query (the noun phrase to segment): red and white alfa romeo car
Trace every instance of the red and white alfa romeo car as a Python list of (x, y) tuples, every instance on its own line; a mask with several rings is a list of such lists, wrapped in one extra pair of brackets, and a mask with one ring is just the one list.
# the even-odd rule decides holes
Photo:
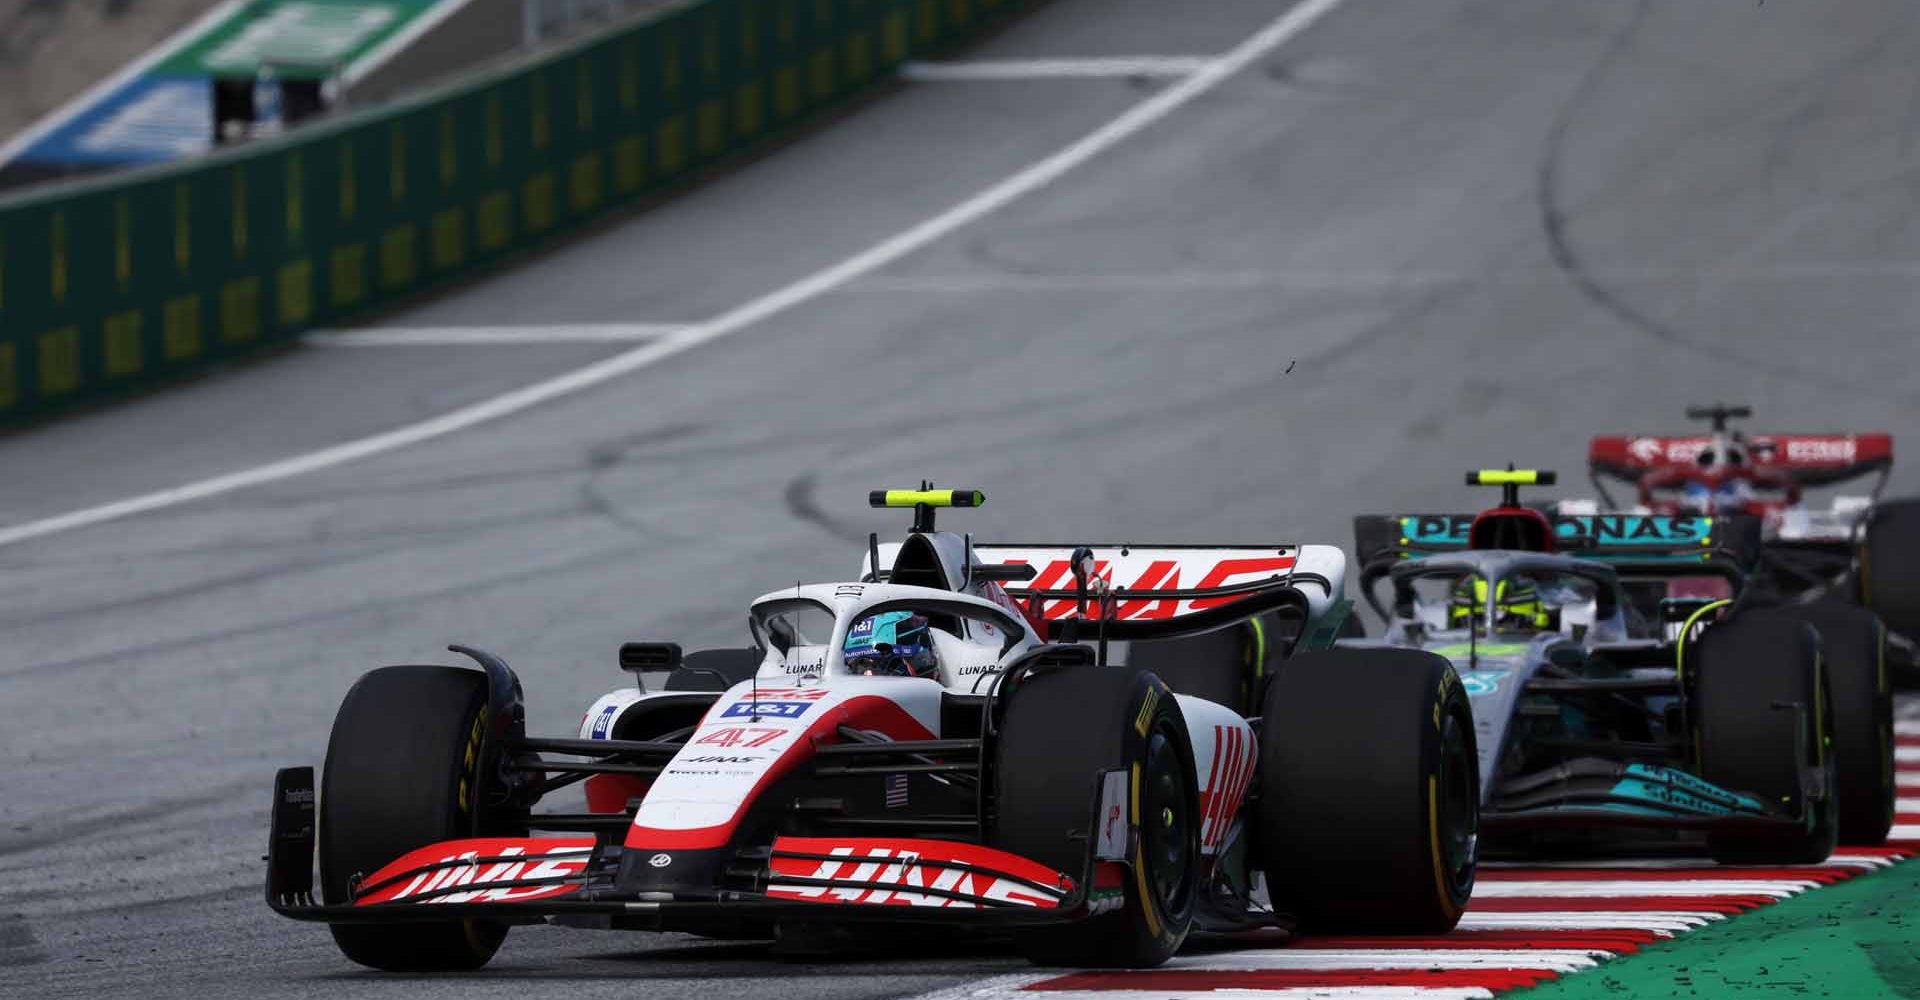
[[(536, 922), (756, 938), (903, 921), (1010, 930), (1030, 957), (1049, 964), (1150, 966), (1172, 956), (1191, 930), (1301, 924), (1332, 930), (1429, 933), (1452, 927), (1474, 884), (1478, 800), (1471, 714), (1448, 662), (1418, 650), (1328, 648), (1346, 613), (1343, 552), (1331, 546), (1226, 547), (987, 545), (933, 527), (937, 507), (980, 505), (978, 491), (877, 491), (873, 505), (914, 508), (914, 528), (900, 544), (870, 544), (860, 580), (779, 589), (750, 606), (751, 649), (684, 653), (672, 643), (628, 643), (620, 665), (635, 672), (671, 670), (663, 691), (624, 686), (597, 700), (570, 738), (527, 736), (520, 684), (508, 665), (483, 651), (453, 646), (481, 667), (393, 666), (366, 673), (348, 692), (335, 720), (317, 795), (312, 767), (282, 769), (277, 782), (266, 894), (285, 917), (327, 922), (347, 958), (389, 971), (473, 968), (489, 960), (512, 925)], [(1277, 653), (1247, 711), (1182, 693), (1154, 672), (1107, 663), (1107, 642), (1162, 643), (1258, 619)], [(534, 811), (537, 802), (579, 782), (586, 812)]]

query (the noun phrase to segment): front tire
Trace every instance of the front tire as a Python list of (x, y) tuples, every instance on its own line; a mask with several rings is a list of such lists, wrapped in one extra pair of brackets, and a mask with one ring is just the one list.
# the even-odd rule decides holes
[(1300, 654), (1285, 662), (1269, 686), (1263, 702), (1256, 847), (1276, 909), (1295, 914), (1304, 929), (1318, 933), (1445, 933), (1457, 923), (1474, 886), (1478, 844), (1479, 774), (1471, 708), (1453, 668), (1445, 659), (1425, 651), (1381, 648), (1338, 648)]
[[(1692, 697), (1689, 704), (1699, 776), (1723, 788), (1754, 796), (1771, 805), (1803, 814), (1804, 827), (1788, 832), (1715, 831), (1708, 836), (1709, 855), (1723, 864), (1814, 864), (1825, 860), (1837, 842), (1838, 825), (1836, 757), (1825, 744), (1833, 730), (1833, 709), (1823, 666), (1820, 637), (1813, 627), (1791, 616), (1766, 613), (1739, 616), (1709, 627), (1681, 665), (1692, 677)], [(1807, 766), (1824, 770), (1827, 796), (1809, 801), (1802, 786), (1802, 772)]]
[(1838, 834), (1843, 844), (1875, 846), (1884, 842), (1892, 825), (1896, 802), (1892, 697), (1886, 665), (1886, 631), (1876, 616), (1866, 610), (1834, 599), (1780, 609), (1787, 616), (1808, 623), (1819, 631), (1833, 715), (1832, 748), (1838, 774)]
[(1129, 771), (1140, 829), (1120, 908), (1070, 925), (1023, 930), (1016, 939), (1021, 951), (1036, 964), (1085, 967), (1155, 967), (1177, 952), (1191, 928), (1200, 890), (1198, 785), (1186, 725), (1171, 690), (1154, 674), (1128, 668), (1086, 664), (1038, 671), (1022, 676), (1007, 697), (994, 755), (996, 786), (991, 845), (1079, 877), (1096, 842), (1095, 801), (1104, 774), (1116, 770)]
[[(473, 670), (432, 665), (382, 667), (363, 676), (343, 698), (329, 741), (319, 806), (318, 853), (323, 899), (332, 906), (349, 902), (351, 884), (411, 850), (443, 840), (526, 831), (481, 830), (478, 822), (485, 770), (479, 753), (488, 700), (486, 675)], [(490, 921), (466, 920), (395, 924), (336, 924), (329, 927), (342, 954), (360, 964), (387, 971), (446, 971), (479, 968), (491, 958), (506, 936), (507, 925)]]

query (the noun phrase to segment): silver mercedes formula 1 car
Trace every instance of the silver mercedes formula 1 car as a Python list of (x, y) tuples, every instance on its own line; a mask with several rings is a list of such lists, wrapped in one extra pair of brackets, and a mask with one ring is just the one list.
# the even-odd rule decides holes
[[(978, 491), (922, 489), (873, 493), (874, 506), (912, 508), (914, 529), (897, 545), (871, 540), (858, 579), (777, 589), (750, 605), (750, 648), (685, 652), (671, 643), (628, 643), (619, 660), (636, 678), (589, 706), (578, 733), (560, 739), (526, 734), (520, 681), (497, 656), (453, 646), (480, 667), (392, 666), (366, 673), (348, 692), (337, 714), (317, 788), (312, 767), (282, 769), (275, 790), (266, 898), (280, 915), (327, 923), (347, 958), (387, 970), (460, 970), (488, 962), (512, 925), (541, 922), (624, 930), (676, 930), (727, 938), (805, 939), (840, 928), (911, 924), (1007, 931), (1036, 962), (1086, 966), (1152, 966), (1170, 957), (1193, 928), (1227, 931), (1274, 925), (1371, 932), (1437, 933), (1455, 924), (1475, 881), (1478, 794), (1471, 713), (1456, 674), (1443, 658), (1414, 650), (1329, 650), (1346, 612), (1344, 554), (1332, 546), (987, 545), (934, 527), (938, 508), (980, 506)], [(1267, 676), (1254, 714), (1172, 690), (1152, 671), (1108, 663), (1108, 642), (1144, 646), (1258, 619), (1274, 622), (1281, 667)], [(585, 811), (535, 810), (577, 783)], [(643, 690), (640, 675), (668, 670), (664, 691)]]
[(1879, 635), (1871, 621), (1812, 623), (1750, 580), (1761, 544), (1758, 518), (1641, 514), (1547, 516), (1518, 502), (1519, 486), (1553, 483), (1552, 473), (1508, 469), (1469, 473), (1468, 483), (1502, 486), (1503, 503), (1475, 514), (1364, 515), (1355, 519), (1362, 589), (1389, 626), (1380, 644), (1439, 653), (1456, 664), (1473, 705), (1479, 739), (1484, 823), (1490, 851), (1523, 854), (1673, 840), (1650, 830), (1703, 835), (1713, 856), (1731, 863), (1814, 863), (1824, 859), (1840, 835), (1861, 844), (1884, 841), (1893, 809), (1890, 700), (1881, 661), (1870, 653)]

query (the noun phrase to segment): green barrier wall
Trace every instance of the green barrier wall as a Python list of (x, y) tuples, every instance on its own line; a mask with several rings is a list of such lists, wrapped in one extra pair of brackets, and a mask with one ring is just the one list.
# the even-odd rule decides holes
[(1027, 0), (707, 0), (504, 73), (187, 165), (0, 202), (0, 423), (15, 423), (71, 404), (150, 385), (419, 292), (654, 192), (879, 80), (908, 56), (950, 43)]

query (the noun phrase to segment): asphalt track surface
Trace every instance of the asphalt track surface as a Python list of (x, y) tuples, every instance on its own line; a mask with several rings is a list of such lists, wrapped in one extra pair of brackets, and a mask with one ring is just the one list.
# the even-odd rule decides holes
[[(381, 662), (445, 661), (449, 640), (488, 646), (514, 663), (528, 686), (535, 730), (566, 732), (592, 697), (619, 682), (612, 654), (622, 639), (737, 642), (746, 600), (787, 581), (851, 575), (865, 531), (902, 526), (862, 505), (868, 488), (930, 479), (989, 490), (990, 506), (949, 516), (987, 538), (1139, 541), (1346, 541), (1353, 511), (1471, 506), (1461, 470), (1507, 460), (1576, 471), (1589, 433), (1672, 429), (1687, 401), (1748, 400), (1778, 429), (1914, 428), (1920, 176), (1920, 8), (1897, 2), (1628, 4), (1349, 0), (1241, 72), (1044, 187), (884, 267), (663, 362), (475, 429), (262, 486), (0, 547), (0, 994), (42, 996), (900, 996), (1023, 968), (994, 950), (919, 949), (824, 962), (784, 961), (761, 946), (544, 929), (518, 931), (484, 974), (441, 980), (375, 978), (340, 960), (321, 929), (273, 919), (258, 899), (268, 785), (275, 766), (320, 760), (332, 710), (354, 675)], [(1055, 152), (1174, 84), (1163, 79), (906, 84), (768, 158), (386, 322), (411, 327), (700, 322), (888, 239)], [(0, 440), (0, 525), (20, 525), (401, 426), (630, 349), (631, 344), (306, 349)], [(1211, 55), (1230, 50), (1283, 13), (1271, 0), (1055, 0), (964, 58)], [(1920, 462), (1896, 472), (1895, 491), (1920, 492)]]

